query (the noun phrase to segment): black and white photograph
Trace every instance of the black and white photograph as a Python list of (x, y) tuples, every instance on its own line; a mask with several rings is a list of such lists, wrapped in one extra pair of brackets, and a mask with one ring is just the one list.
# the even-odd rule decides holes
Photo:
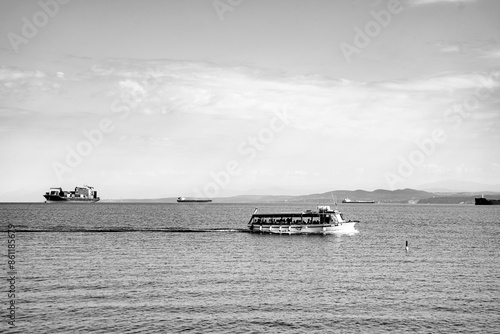
[(499, 333), (500, 321), (500, 0), (0, 0), (0, 155), (1, 333), (21, 333)]

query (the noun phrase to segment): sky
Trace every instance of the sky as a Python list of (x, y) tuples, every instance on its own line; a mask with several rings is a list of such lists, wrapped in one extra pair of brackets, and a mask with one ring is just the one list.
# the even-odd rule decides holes
[(308, 194), (332, 190), (426, 188), (447, 187), (456, 190), (500, 190), (500, 1), (462, 0), (144, 0), (64, 0), (14, 1), (0, 0), (0, 201), (44, 201), (42, 196), (51, 186), (69, 190), (84, 184), (95, 186), (101, 199), (178, 197), (216, 197), (249, 194)]

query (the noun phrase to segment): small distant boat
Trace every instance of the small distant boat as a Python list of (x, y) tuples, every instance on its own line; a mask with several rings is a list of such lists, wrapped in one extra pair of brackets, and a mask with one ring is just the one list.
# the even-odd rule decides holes
[(364, 204), (369, 203), (371, 204), (376, 202), (372, 200), (352, 200), (348, 198), (344, 198), (346, 199), (342, 200), (342, 203), (347, 203), (351, 204), (351, 203), (353, 204), (358, 203), (362, 203)]
[(64, 191), (61, 187), (54, 188), (50, 188), (48, 192), (43, 195), (46, 200), (46, 203), (51, 203), (55, 202), (60, 203), (95, 203), (101, 199), (97, 196), (97, 192), (93, 187), (86, 185), (82, 187), (75, 187), (75, 191)]
[(248, 226), (251, 232), (258, 233), (287, 234), (327, 234), (337, 232), (355, 232), (354, 226), (358, 221), (346, 220), (341, 212), (337, 210), (333, 210), (328, 206), (318, 206), (316, 211), (307, 210), (303, 212), (291, 213), (264, 213), (258, 214), (256, 208), (250, 219)]
[(208, 202), (212, 202), (212, 200), (211, 199), (207, 199), (191, 198), (179, 197), (177, 200), (177, 202), (195, 202), (199, 203)]
[(475, 198), (475, 205), (500, 205), (500, 200), (492, 199), (490, 200), (483, 197), (485, 196), (483, 196), (479, 198)]

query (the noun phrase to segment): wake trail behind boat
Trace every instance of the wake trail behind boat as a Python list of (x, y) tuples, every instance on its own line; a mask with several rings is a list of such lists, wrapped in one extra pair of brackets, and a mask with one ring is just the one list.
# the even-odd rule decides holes
[[(243, 232), (248, 233), (251, 232), (247, 229), (217, 228), (186, 228), (180, 227), (158, 228), (128, 228), (124, 227), (108, 228), (92, 228), (84, 229), (80, 228), (78, 229), (62, 227), (55, 227), (57, 228), (41, 229), (32, 229), (20, 228), (16, 229), (16, 232), (33, 233), (113, 233), (136, 232), (178, 233), (199, 233), (222, 232)], [(1, 232), (7, 232), (2, 230)]]

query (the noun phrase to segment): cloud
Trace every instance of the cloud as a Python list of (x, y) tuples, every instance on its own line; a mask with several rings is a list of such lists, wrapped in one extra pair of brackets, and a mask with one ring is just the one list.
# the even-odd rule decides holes
[(500, 43), (494, 40), (481, 40), (459, 41), (449, 41), (439, 40), (430, 42), (428, 43), (431, 45), (442, 54), (449, 57), (450, 56), (455, 55), (463, 57), (475, 58), (479, 60), (486, 58), (500, 58)]
[(436, 4), (441, 3), (445, 3), (456, 4), (461, 7), (465, 6), (466, 3), (472, 3), (478, 1), (476, 0), (406, 0), (405, 3), (415, 6), (428, 5)]
[[(491, 104), (498, 100), (499, 77), (477, 72), (448, 72), (431, 76), (389, 81), (364, 82), (309, 75), (291, 75), (248, 66), (219, 66), (205, 62), (165, 60), (108, 59), (91, 65), (74, 75), (61, 75), (32, 70), (23, 70), (15, 68), (3, 68), (0, 72), (0, 86), (4, 95), (17, 94), (29, 99), (42, 100), (45, 94), (65, 90), (81, 104), (96, 105), (88, 110), (101, 117), (114, 117), (111, 107), (115, 101), (129, 102), (130, 114), (142, 117), (153, 117), (157, 122), (163, 117), (165, 121), (173, 117), (172, 121), (187, 127), (201, 127), (201, 122), (209, 123), (213, 131), (203, 128), (195, 130), (192, 135), (216, 137), (218, 132), (246, 137), (266, 126), (275, 112), (285, 109), (290, 116), (289, 129), (331, 140), (348, 137), (353, 133), (362, 132), (364, 137), (380, 142), (421, 135), (426, 127), (454, 103), (459, 103), (479, 87), (497, 91), (485, 104)], [(39, 111), (48, 114), (57, 112), (56, 108), (48, 108)], [(128, 130), (134, 125), (130, 121), (123, 121)], [(60, 109), (67, 113), (68, 107)]]
[[(71, 99), (49, 99), (47, 107), (35, 111), (47, 115), (64, 115), (82, 121), (68, 112), (75, 105), (99, 117), (109, 117), (120, 123), (121, 135), (149, 136), (153, 138), (169, 137), (169, 147), (174, 147), (188, 136), (219, 147), (226, 145), (228, 149), (267, 126), (277, 111), (286, 110), (290, 119), (287, 130), (301, 135), (289, 139), (297, 145), (306, 147), (299, 141), (324, 143), (350, 138), (350, 146), (361, 140), (369, 140), (372, 145), (405, 139), (409, 142), (424, 135), (430, 125), (441, 120), (444, 111), (455, 103), (461, 103), (477, 89), (483, 87), (494, 92), (473, 115), (475, 120), (495, 120), (494, 108), (498, 101), (500, 78), (489, 73), (473, 72), (448, 72), (430, 76), (387, 81), (364, 82), (309, 75), (294, 75), (246, 66), (218, 66), (210, 63), (168, 60), (108, 59), (88, 66), (77, 74), (60, 77), (57, 72), (53, 73), (4, 67), (0, 73), (0, 86), (4, 95), (15, 93), (35, 102), (47, 100), (44, 96), (50, 93), (66, 90)], [(130, 116), (125, 120), (118, 119), (111, 109), (114, 101), (129, 102)], [(152, 133), (136, 133), (139, 124)], [(88, 119), (87, 124), (96, 128), (98, 119)], [(141, 145), (156, 145), (160, 142), (142, 140)], [(224, 144), (218, 144), (222, 138), (228, 141)], [(138, 145), (140, 141), (134, 140), (131, 145)]]
[(166, 137), (155, 136), (151, 136), (146, 134), (143, 134), (139, 135), (121, 135), (120, 140), (125, 142), (142, 145), (151, 146), (158, 146), (163, 147), (172, 145), (172, 142), (170, 138)]
[(440, 40), (438, 41), (428, 42), (438, 50), (438, 51), (444, 54), (455, 53), (461, 53), (462, 51), (462, 43), (458, 42), (449, 42)]
[(443, 74), (420, 78), (412, 78), (405, 80), (380, 83), (380, 86), (387, 89), (411, 92), (417, 91), (431, 93), (438, 93), (446, 95), (448, 93), (459, 92), (461, 93), (465, 90), (472, 90), (478, 88), (476, 87), (484, 86), (488, 88), (495, 89), (499, 87), (500, 83), (492, 73), (466, 72), (466, 73), (454, 72), (443, 73)]
[(0, 68), (0, 80), (5, 81), (11, 81), (11, 82), (23, 80), (38, 79), (44, 78), (47, 76), (43, 72), (35, 70), (21, 70), (14, 67), (4, 67), (4, 66)]
[(61, 79), (57, 78), (57, 74), (48, 74), (40, 70), (22, 69), (15, 67), (4, 67), (0, 67), (0, 98), (5, 101), (9, 100), (22, 101), (36, 98), (36, 95), (40, 93), (51, 94), (61, 94)]

